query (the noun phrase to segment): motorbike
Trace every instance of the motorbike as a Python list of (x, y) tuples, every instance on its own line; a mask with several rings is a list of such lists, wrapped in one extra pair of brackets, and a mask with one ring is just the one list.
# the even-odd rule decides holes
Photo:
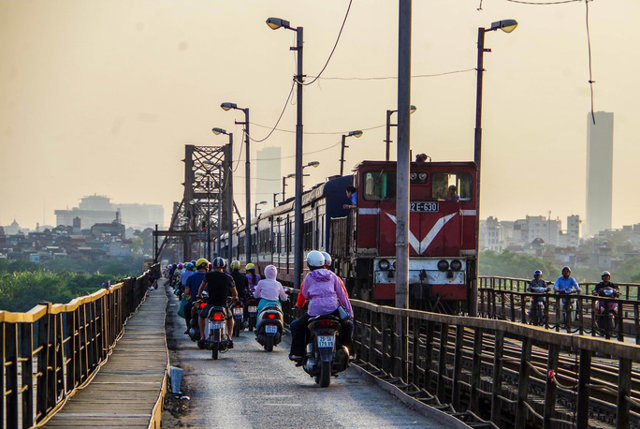
[(217, 360), (219, 356), (219, 353), (225, 353), (229, 348), (229, 342), (226, 335), (226, 311), (224, 307), (213, 306), (210, 311), (208, 317), (207, 331), (208, 333), (207, 338), (204, 345), (212, 351), (212, 359)]
[(268, 305), (263, 308), (260, 314), (258, 323), (255, 334), (257, 342), (263, 346), (265, 351), (269, 352), (273, 351), (273, 347), (279, 344), (282, 338), (283, 332), (283, 314), (280, 308), (276, 305)]
[[(530, 323), (534, 325), (541, 326), (546, 324), (545, 310), (546, 304), (546, 296), (533, 296), (532, 298), (531, 307), (529, 315)], [(549, 287), (536, 286), (531, 288), (531, 292), (539, 294), (545, 294), (549, 291)]]
[(578, 293), (578, 290), (574, 288), (574, 289), (565, 290), (556, 292), (561, 296), (560, 300), (561, 310), (561, 322), (569, 332), (570, 328), (573, 309), (573, 300), (569, 295)]
[(619, 296), (619, 292), (615, 289), (611, 287), (606, 287), (594, 293), (594, 295), (611, 299), (602, 300), (596, 300), (595, 305), (596, 312), (595, 319), (598, 330), (601, 335), (605, 336), (606, 339), (610, 339), (611, 332), (615, 331), (618, 311), (618, 305), (615, 301), (611, 300)]
[(247, 326), (250, 332), (255, 329), (257, 320), (257, 311), (258, 301), (254, 298), (250, 298), (246, 301), (247, 311)]
[(231, 303), (230, 308), (232, 312), (234, 320), (233, 335), (235, 337), (239, 337), (240, 333), (244, 327), (244, 323), (243, 319), (244, 315), (244, 308), (242, 302), (238, 301)]
[(316, 383), (322, 388), (330, 386), (331, 376), (346, 370), (349, 365), (349, 353), (346, 347), (339, 344), (338, 340), (341, 328), (341, 323), (340, 319), (332, 315), (321, 316), (313, 317), (309, 319), (308, 329), (309, 333), (305, 356), (302, 364), (304, 371), (314, 378)]
[(205, 308), (207, 304), (205, 299), (199, 300), (194, 303), (191, 309), (190, 327), (188, 333), (191, 340), (198, 343), (198, 347), (201, 349), (205, 348), (203, 342), (197, 341), (201, 339), (199, 324), (199, 314), (201, 310)]

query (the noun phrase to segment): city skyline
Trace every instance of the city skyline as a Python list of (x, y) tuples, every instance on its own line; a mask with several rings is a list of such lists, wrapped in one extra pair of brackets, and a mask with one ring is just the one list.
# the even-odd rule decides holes
[[(166, 4), (161, 8), (151, 1), (102, 3), (98, 14), (94, 4), (73, 0), (54, 5), (43, 0), (28, 2), (1, 2), (0, 83), (0, 129), (2, 201), (0, 224), (34, 225), (54, 222), (54, 208), (72, 206), (79, 195), (108, 194), (118, 201), (146, 201), (163, 204), (166, 225), (174, 202), (182, 197), (184, 144), (220, 145), (225, 143), (210, 134), (213, 125), (235, 132), (234, 158), (243, 164), (242, 127), (233, 123), (243, 117), (223, 112), (218, 105), (224, 100), (251, 108), (253, 138), (263, 139), (279, 115), (291, 85), (294, 64), (290, 38), (282, 32), (273, 32), (263, 23), (268, 16), (280, 16), (305, 27), (305, 74), (312, 76), (321, 69), (335, 41), (346, 7), (346, 2), (317, 3), (302, 1)], [(425, 152), (436, 161), (472, 159), (476, 28), (500, 19), (515, 18), (520, 24), (512, 34), (487, 33), (486, 45), (493, 51), (485, 55), (482, 217), (519, 218), (529, 213), (544, 215), (549, 209), (562, 218), (574, 212), (585, 218), (586, 155), (584, 117), (589, 107), (588, 64), (583, 3), (538, 7), (500, 2), (464, 7), (441, 0), (430, 3), (414, 2), (412, 103), (419, 108), (411, 117), (413, 154)], [(340, 41), (322, 79), (305, 89), (305, 161), (318, 160), (322, 164), (304, 181), (308, 187), (337, 172), (340, 132), (363, 128), (363, 138), (350, 142), (345, 168), (347, 172), (361, 159), (384, 159), (384, 112), (396, 105), (397, 3), (371, 0), (366, 6), (354, 3)], [(640, 65), (630, 53), (640, 40), (634, 26), (640, 16), (640, 5), (620, 0), (589, 3), (596, 109), (616, 113), (612, 227), (637, 222), (640, 200), (631, 198), (640, 173), (634, 164), (640, 155), (638, 89), (636, 81)], [(293, 171), (293, 136), (295, 109), (288, 106), (274, 134), (264, 143), (252, 144), (252, 158), (264, 145), (282, 148), (282, 171)], [(243, 187), (235, 186), (235, 199), (244, 213)], [(395, 160), (396, 137), (393, 129), (391, 153)], [(242, 167), (237, 171), (236, 183), (242, 182)], [(114, 21), (121, 24), (117, 33), (112, 31)], [(357, 78), (374, 80), (332, 80)]]

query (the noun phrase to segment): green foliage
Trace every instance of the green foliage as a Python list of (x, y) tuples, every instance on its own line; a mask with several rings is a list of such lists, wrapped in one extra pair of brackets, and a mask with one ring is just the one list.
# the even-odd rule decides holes
[(144, 260), (141, 256), (130, 258), (101, 258), (93, 260), (88, 260), (65, 258), (52, 260), (42, 264), (37, 264), (26, 261), (8, 261), (0, 260), (0, 310), (13, 311), (27, 311), (39, 303), (45, 301), (56, 303), (65, 303), (76, 297), (92, 293), (99, 289), (107, 282), (113, 283), (122, 278), (139, 275), (142, 269)]
[(492, 251), (481, 251), (479, 259), (479, 273), (483, 276), (498, 276), (524, 278), (532, 278), (534, 270), (542, 270), (544, 278), (548, 280), (553, 279), (559, 275), (559, 269), (551, 262), (534, 256), (526, 255), (518, 255), (508, 251), (504, 251), (500, 253)]
[(640, 257), (636, 256), (627, 260), (623, 263), (618, 266), (616, 270), (612, 272), (612, 281), (617, 282), (623, 283), (625, 282), (640, 283)]

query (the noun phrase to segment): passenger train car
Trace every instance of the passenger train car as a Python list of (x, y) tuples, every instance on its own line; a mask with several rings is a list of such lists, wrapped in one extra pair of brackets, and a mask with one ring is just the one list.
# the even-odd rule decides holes
[[(302, 195), (304, 254), (313, 249), (328, 251), (334, 259), (334, 270), (343, 278), (351, 296), (360, 299), (383, 303), (393, 302), (395, 293), (396, 181), (396, 163), (384, 161), (364, 161), (354, 169), (354, 175), (330, 178)], [(472, 294), (477, 263), (476, 238), (475, 164), (471, 162), (429, 162), (411, 164), (410, 177), (410, 243), (409, 290), (411, 307), (449, 312), (466, 311), (465, 303)], [(268, 263), (278, 267), (280, 281), (287, 284), (293, 284), (294, 258), (294, 205), (293, 198), (251, 220), (251, 230), (254, 261), (261, 271)], [(232, 242), (234, 258), (244, 262), (245, 227), (241, 226), (234, 231)], [(345, 189), (349, 184), (357, 188), (357, 209), (344, 209), (342, 205), (349, 204)], [(226, 234), (221, 237), (223, 250), (230, 244)]]

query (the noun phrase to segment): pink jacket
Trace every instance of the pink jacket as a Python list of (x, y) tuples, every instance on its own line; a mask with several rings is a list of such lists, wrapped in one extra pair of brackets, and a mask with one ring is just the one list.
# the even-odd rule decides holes
[(326, 269), (320, 269), (309, 272), (304, 279), (304, 287), (302, 291), (303, 296), (309, 301), (308, 314), (312, 316), (326, 315), (335, 311), (341, 303), (343, 305), (351, 317), (353, 317), (353, 311), (349, 300), (339, 280), (335, 274)]
[(254, 297), (268, 300), (277, 301), (279, 297), (281, 300), (286, 301), (288, 297), (285, 292), (281, 283), (276, 280), (277, 272), (276, 266), (268, 265), (265, 269), (264, 274), (265, 272), (266, 279), (260, 280), (254, 292)]

